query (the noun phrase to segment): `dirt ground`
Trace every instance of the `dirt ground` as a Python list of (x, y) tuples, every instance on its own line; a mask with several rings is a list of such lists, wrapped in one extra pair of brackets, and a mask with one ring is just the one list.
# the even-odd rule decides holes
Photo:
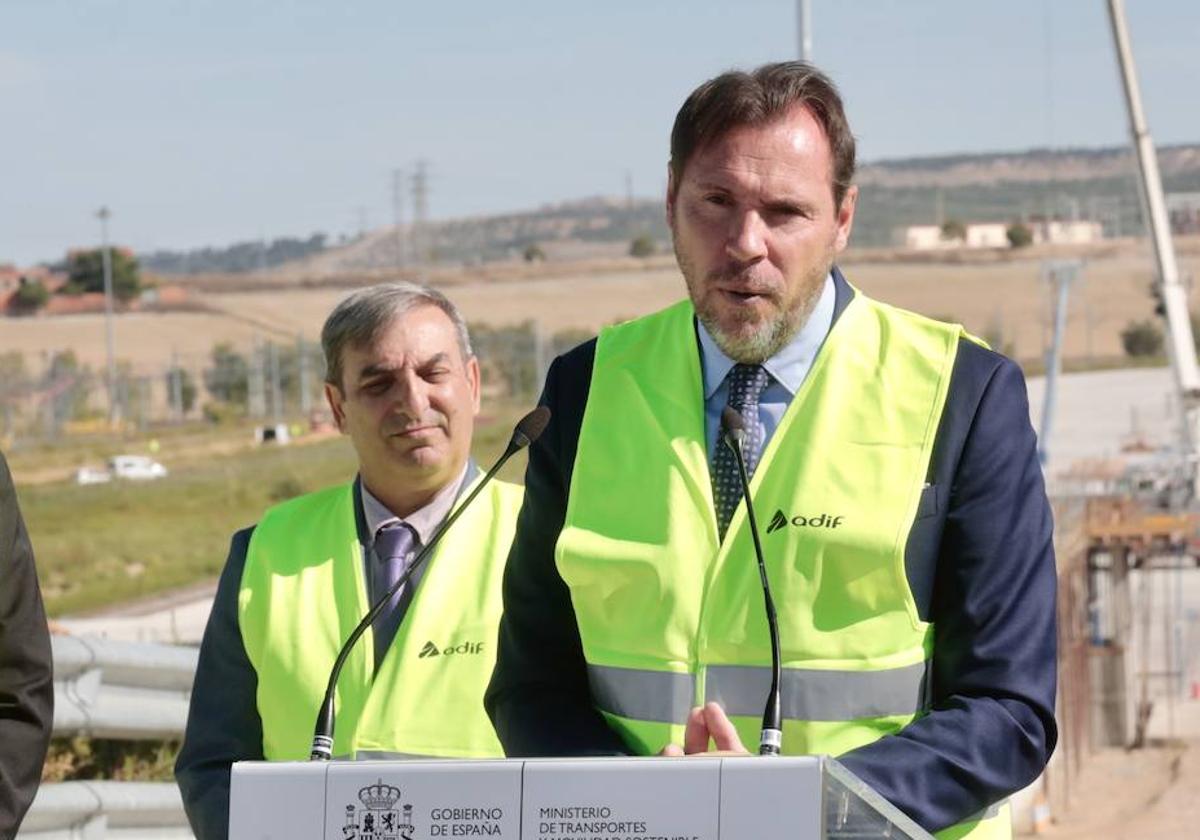
[(1083, 840), (1087, 838), (1111, 838), (1115, 840), (1166, 840), (1200, 837), (1200, 699), (1180, 703), (1175, 710), (1175, 737), (1157, 739), (1150, 747), (1138, 750), (1106, 749), (1097, 751), (1085, 759), (1080, 774), (1071, 780), (1067, 808), (1053, 816), (1052, 826), (1038, 835), (1059, 840)]
[(1200, 835), (1200, 739), (1127, 752), (1119, 749), (1102, 750), (1090, 757), (1075, 783), (1076, 788), (1064, 813), (1054, 815), (1051, 826), (1035, 835), (1060, 840), (1084, 840), (1088, 838), (1112, 838), (1116, 840), (1172, 840)]

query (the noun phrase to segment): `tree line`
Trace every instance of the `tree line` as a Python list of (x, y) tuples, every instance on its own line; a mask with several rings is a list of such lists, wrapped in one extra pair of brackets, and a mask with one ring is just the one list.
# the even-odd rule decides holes
[(307, 238), (283, 237), (270, 240), (243, 241), (221, 248), (208, 247), (180, 251), (160, 250), (141, 255), (141, 262), (148, 271), (164, 274), (184, 275), (202, 273), (246, 273), (273, 267), (320, 253), (329, 247), (327, 234), (314, 233)]

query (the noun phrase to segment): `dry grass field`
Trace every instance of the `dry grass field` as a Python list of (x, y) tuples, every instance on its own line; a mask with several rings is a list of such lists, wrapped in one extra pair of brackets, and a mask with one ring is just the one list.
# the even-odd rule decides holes
[[(270, 335), (260, 327), (221, 313), (190, 313), (131, 313), (117, 316), (114, 322), (114, 341), (116, 358), (130, 362), (136, 370), (159, 369), (169, 364), (173, 350), (185, 358), (207, 358), (213, 344), (220, 341), (230, 341), (240, 347), (249, 347), (255, 334)], [(105, 364), (105, 328), (103, 315), (73, 315), (51, 318), (0, 318), (0, 353), (16, 350), (25, 354), (27, 364), (35, 374), (45, 367), (44, 354), (64, 350), (74, 350), (81, 363), (101, 371)]]
[[(1061, 252), (1054, 254), (1023, 253), (1020, 259), (885, 259), (871, 253), (849, 254), (843, 268), (850, 280), (871, 296), (932, 316), (956, 319), (978, 334), (1000, 335), (1013, 356), (1025, 362), (1041, 358), (1051, 329), (1050, 292), (1040, 277), (1042, 256), (1071, 256)], [(632, 260), (600, 270), (575, 270), (570, 264), (548, 264), (533, 276), (463, 274), (444, 278), (445, 288), (471, 321), (499, 326), (536, 318), (547, 335), (569, 327), (595, 329), (610, 322), (650, 312), (681, 298), (684, 283), (668, 256), (644, 262)], [(168, 363), (173, 350), (186, 359), (204, 359), (215, 342), (228, 341), (244, 349), (255, 337), (291, 340), (299, 333), (314, 339), (327, 312), (347, 291), (343, 288), (310, 289), (281, 287), (273, 291), (197, 293), (196, 298), (213, 310), (207, 313), (131, 314), (118, 317), (115, 332), (118, 358), (129, 360), (136, 369), (155, 369)], [(1071, 292), (1065, 354), (1068, 359), (1103, 359), (1121, 356), (1120, 331), (1129, 321), (1151, 317), (1153, 304), (1148, 290), (1155, 268), (1147, 245), (1123, 241), (1087, 253), (1082, 285)], [(71, 347), (83, 362), (99, 369), (104, 365), (104, 328), (101, 316), (74, 316), (58, 318), (0, 319), (0, 351), (21, 350), (35, 371), (44, 352)], [(1200, 243), (1192, 239), (1179, 242), (1181, 273), (1193, 277), (1200, 269)]]

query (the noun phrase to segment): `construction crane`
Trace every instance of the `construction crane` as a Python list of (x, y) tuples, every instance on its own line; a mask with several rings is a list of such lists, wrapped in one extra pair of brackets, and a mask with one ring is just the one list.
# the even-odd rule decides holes
[(1191, 502), (1200, 483), (1200, 370), (1198, 366), (1189, 315), (1186, 289), (1181, 281), (1169, 225), (1156, 153), (1146, 122), (1125, 17), (1124, 0), (1107, 0), (1109, 14), (1129, 116), (1132, 139), (1137, 158), (1140, 192), (1144, 216), (1148, 222), (1158, 270), (1158, 288), (1165, 312), (1167, 327), (1167, 350), (1176, 385), (1180, 415), (1180, 441), (1183, 457), (1180, 473), (1186, 492), (1182, 494)]

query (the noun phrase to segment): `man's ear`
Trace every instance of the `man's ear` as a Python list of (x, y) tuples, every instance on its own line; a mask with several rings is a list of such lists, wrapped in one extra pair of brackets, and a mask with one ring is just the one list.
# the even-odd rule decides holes
[(473, 416), (478, 416), (481, 410), (481, 371), (477, 357), (471, 355), (466, 364), (466, 373), (472, 394), (473, 404)]
[(857, 185), (851, 185), (843, 196), (841, 204), (837, 210), (837, 229), (835, 237), (835, 251), (839, 253), (844, 250), (848, 243), (853, 225), (858, 191)]
[(346, 433), (345, 424), (344, 397), (339, 387), (328, 382), (324, 384), (324, 393), (339, 432)]

